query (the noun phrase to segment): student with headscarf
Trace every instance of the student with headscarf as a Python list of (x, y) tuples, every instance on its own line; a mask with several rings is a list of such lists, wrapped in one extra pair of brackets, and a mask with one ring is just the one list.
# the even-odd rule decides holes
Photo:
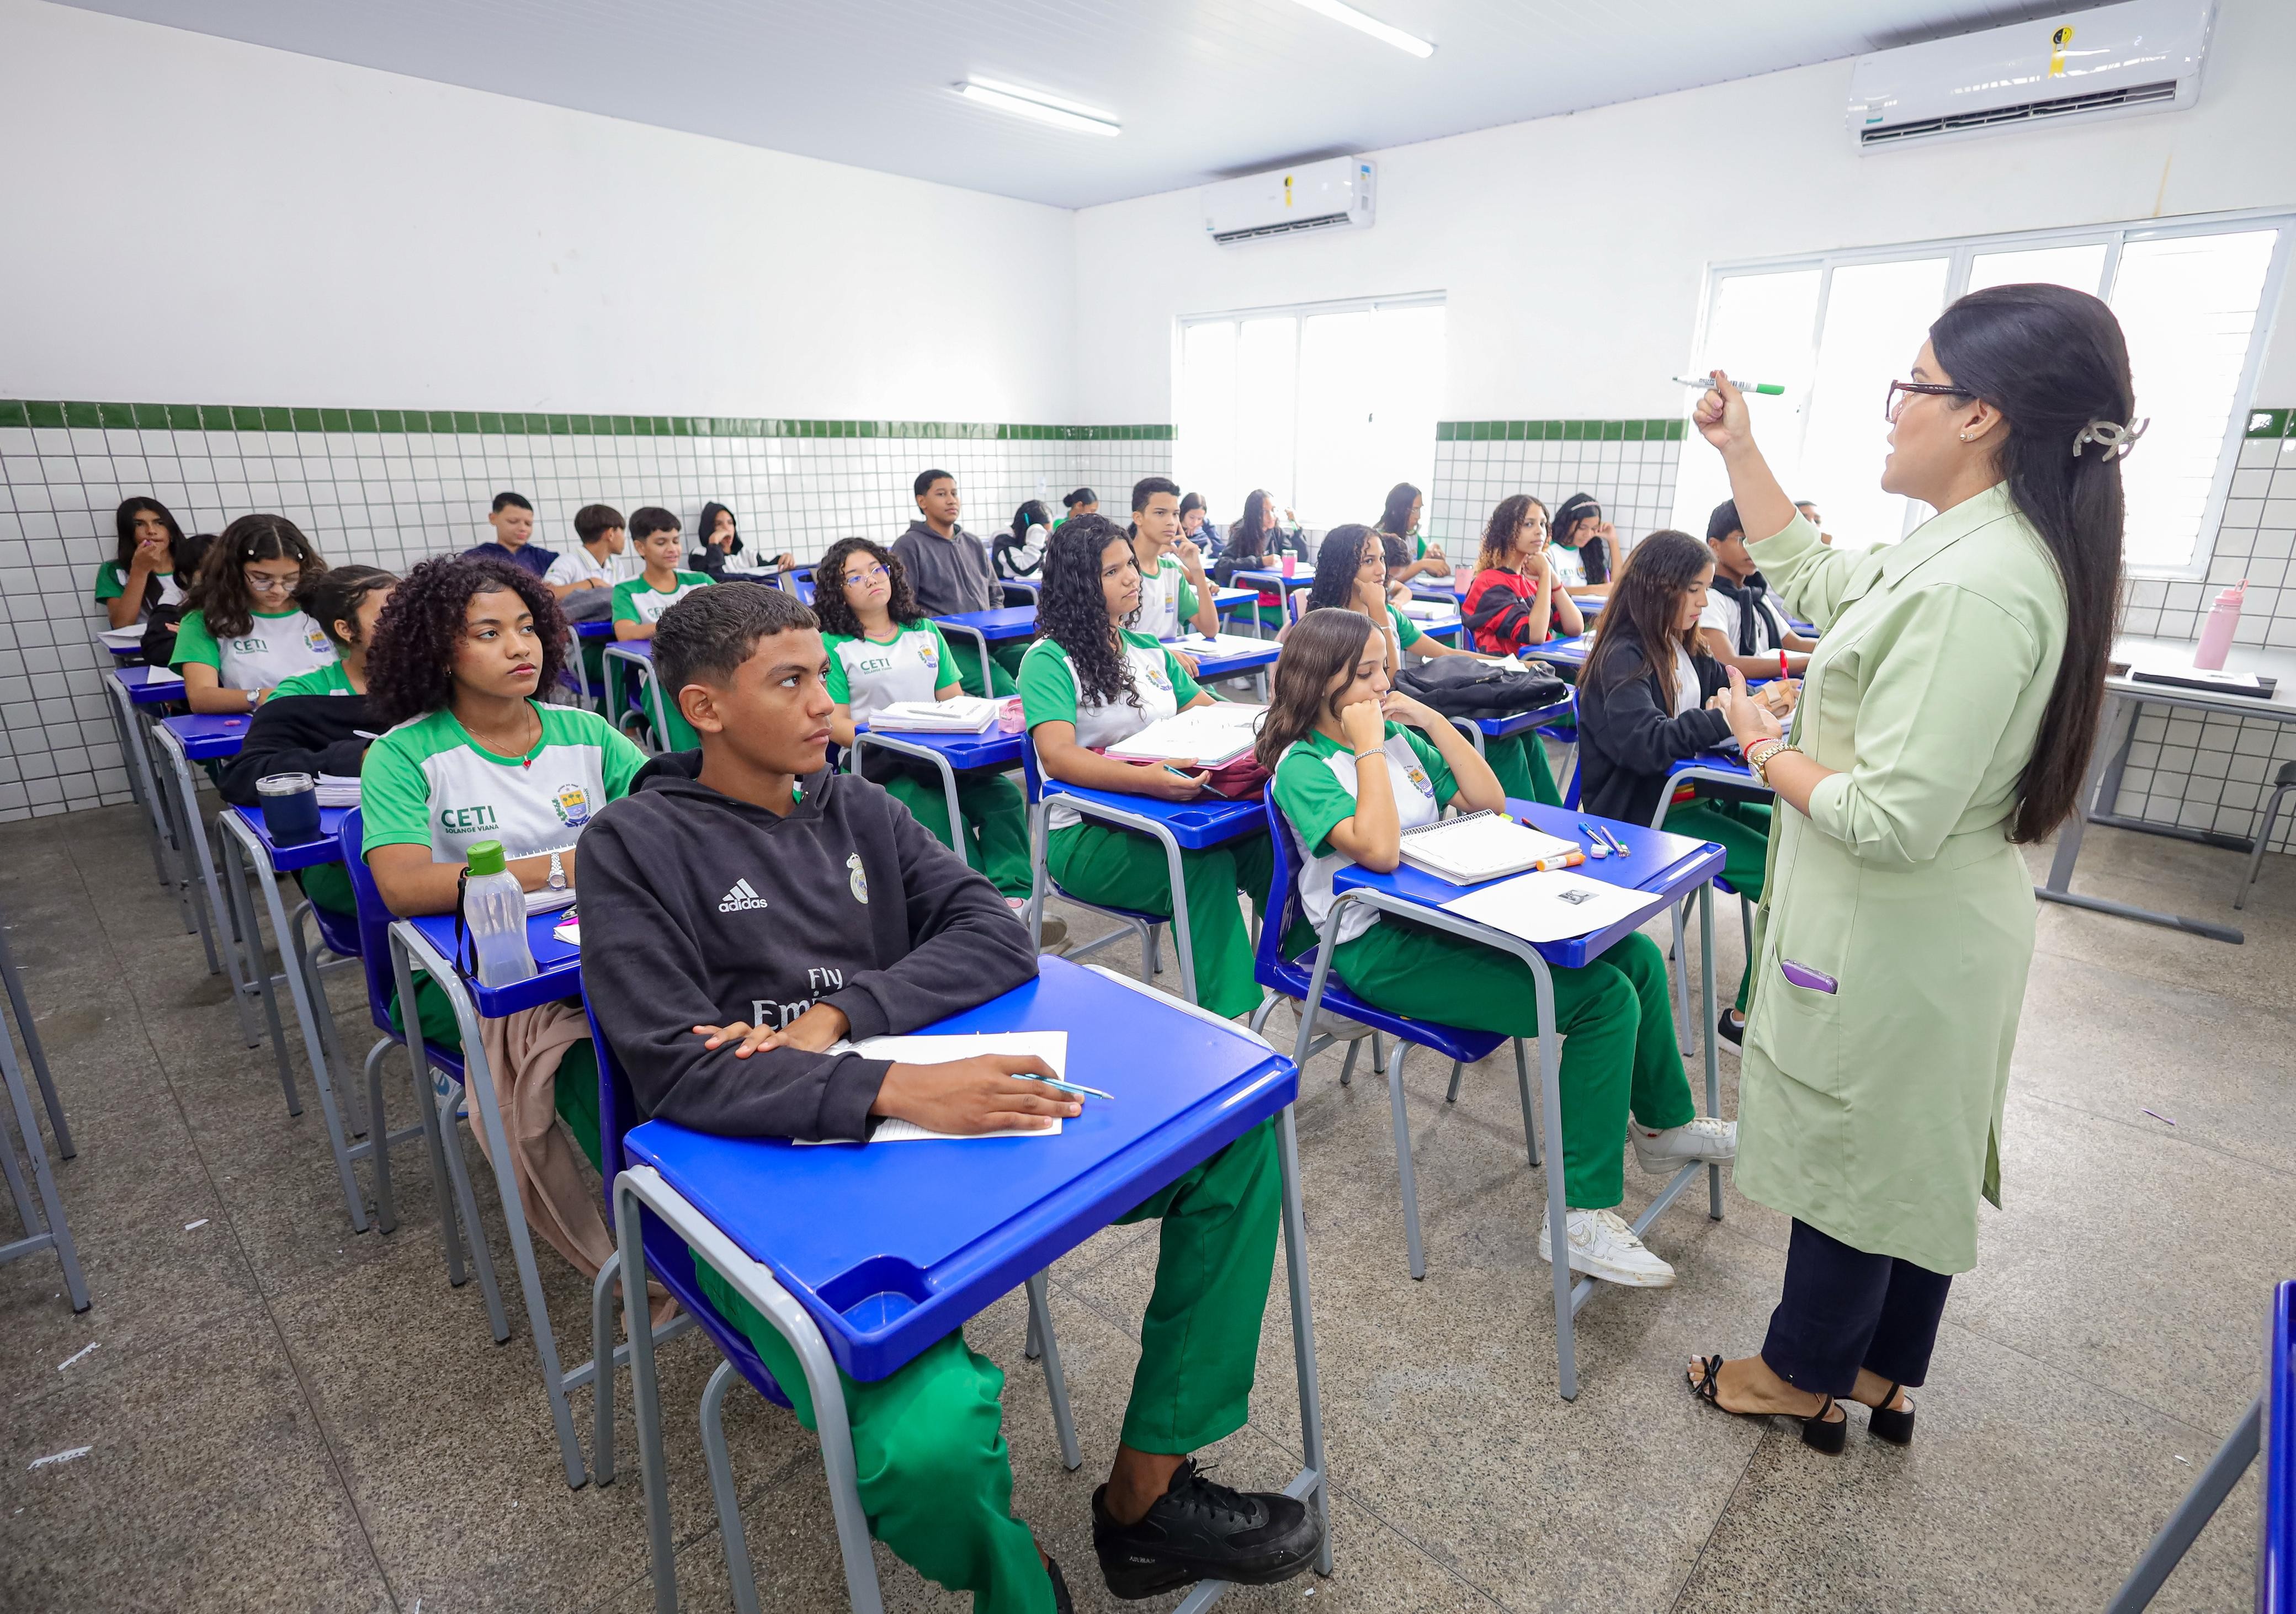
[(995, 538), (993, 558), (998, 578), (1031, 580), (1039, 575), (1053, 522), (1045, 503), (1032, 498), (1018, 506), (1008, 529)]
[[(741, 554), (743, 547), (734, 514), (726, 505), (711, 500), (703, 505), (695, 529), (701, 541), (701, 547), (690, 556), (689, 569), (715, 581), (722, 579), (731, 557)], [(782, 553), (769, 563), (772, 568), (786, 571), (797, 566), (793, 553)]]

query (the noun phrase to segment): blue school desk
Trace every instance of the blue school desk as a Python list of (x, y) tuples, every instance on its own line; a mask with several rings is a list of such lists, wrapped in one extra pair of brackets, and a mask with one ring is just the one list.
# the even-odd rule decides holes
[(946, 634), (954, 633), (970, 640), (978, 651), (984, 688), (993, 692), (994, 675), (989, 645), (1029, 638), (1037, 633), (1035, 603), (1023, 606), (1000, 607), (985, 610), (954, 614), (931, 619)]
[[(1235, 612), (1255, 606), (1259, 597), (1259, 590), (1233, 586), (1219, 586), (1215, 584), (1214, 602), (1216, 616), (1224, 628)], [(1257, 614), (1255, 610), (1253, 626), (1257, 629)]]
[[(566, 911), (530, 914), (527, 938), (538, 971), (533, 978), (504, 987), (487, 987), (455, 966), (455, 922), (451, 914), (394, 921), (389, 930), (391, 967), (399, 1004), (414, 1003), (413, 971), (420, 967), (436, 982), (454, 1012), (462, 1042), (465, 1104), (480, 1130), (498, 1191), (568, 1484), (578, 1489), (587, 1480), (587, 1471), (567, 1400), (568, 1391), (591, 1382), (598, 1367), (594, 1361), (562, 1371), (510, 1147), (479, 1022), (581, 993), (579, 947), (557, 940), (552, 932)], [(469, 1229), (474, 1242), (484, 1239), (482, 1228)], [(496, 1340), (506, 1338), (506, 1324), (496, 1323)], [(481, 1278), (490, 1285), (488, 1266), (480, 1264)], [(499, 1302), (488, 1293), (490, 1311)]]
[(2260, 1452), (2267, 1464), (2261, 1497), (2255, 1614), (2296, 1614), (2296, 1279), (2276, 1283), (2267, 1312), (2263, 1387), (2154, 1538), (2106, 1608), (2106, 1614), (2141, 1614)]
[[(1520, 713), (1480, 717), (1451, 717), (1452, 725), (1469, 738), (1480, 755), (1487, 755), (1488, 741), (1511, 738), (1528, 733), (1551, 733), (1561, 742), (1575, 747), (1576, 691), (1566, 690), (1563, 700)], [(1573, 736), (1568, 742), (1562, 739), (1566, 730)]]
[[(1446, 911), (1440, 906), (1475, 888), (1456, 886), (1406, 864), (1384, 875), (1351, 864), (1334, 874), (1334, 900), (1323, 926), (1308, 997), (1299, 1012), (1303, 1039), (1309, 1035), (1328, 979), (1338, 921), (1351, 901), (1499, 950), (1521, 961), (1534, 979), (1538, 1017), (1543, 1124), (1549, 1143), (1546, 1194), (1551, 1241), (1560, 1395), (1566, 1400), (1577, 1397), (1574, 1316), (1596, 1289), (1593, 1278), (1573, 1279), (1568, 1264), (1559, 1059), (1551, 969), (1583, 967), (1658, 912), (1696, 893), (1701, 905), (1704, 1010), (1710, 1023), (1715, 1012), (1710, 881), (1726, 861), (1722, 847), (1655, 830), (1510, 798), (1507, 811), (1532, 827), (1584, 845), (1577, 825), (1582, 816), (1611, 831), (1628, 848), (1629, 856), (1587, 863), (1575, 871), (1591, 879), (1645, 892), (1652, 898), (1647, 909), (1582, 937), (1535, 944)], [(1695, 1162), (1684, 1166), (1632, 1225), (1637, 1237), (1670, 1205), (1701, 1168)], [(1398, 1151), (1410, 1249), (1419, 1249), (1415, 1192), (1407, 1147)], [(1718, 1061), (1715, 1036), (1705, 1036), (1706, 1114), (1718, 1114)], [(1710, 1217), (1722, 1218), (1721, 1169), (1709, 1165)]]
[[(371, 1101), (365, 1140), (353, 1145), (337, 1096), (336, 1078), (346, 1073), (322, 979), (324, 971), (356, 963), (354, 953), (322, 968), (302, 933), (303, 916), (316, 908), (306, 899), (289, 911), (279, 892), (278, 875), (338, 861), (341, 823), (351, 808), (322, 807), (318, 840), (283, 845), (272, 837), (259, 808), (226, 805), (216, 817), (223, 881), (246, 952), (248, 971), (259, 995), (291, 1116), (302, 1113), (276, 1002), (275, 984), (283, 978), (299, 1024), (304, 1052), (320, 1097), (324, 1124), (354, 1232), (367, 1232), (366, 1215), (353, 1162), (373, 1156), (377, 1144), (372, 1129), (382, 1118)], [(255, 906), (259, 894), (281, 955), (279, 973), (271, 971)], [(377, 1072), (370, 1068), (370, 1099), (379, 1093)], [(409, 1127), (392, 1142), (420, 1136), (420, 1128)], [(386, 1208), (382, 1231), (390, 1232), (394, 1224)], [(330, 939), (315, 917), (323, 945)]]
[[(1298, 1069), (1254, 1034), (1124, 978), (1048, 956), (1037, 980), (928, 1028), (933, 1034), (1067, 1029), (1069, 1077), (1115, 1094), (1114, 1103), (1089, 1100), (1057, 1138), (800, 1147), (785, 1140), (719, 1138), (655, 1120), (632, 1129), (615, 1193), (624, 1294), (645, 1292), (641, 1208), (660, 1217), (782, 1331), (804, 1364), (813, 1397), (854, 1609), (882, 1608), (844, 1418), (839, 1370), (864, 1381), (886, 1378), (981, 1309), (1254, 1127), (1273, 1122), (1281, 1161), (1284, 1245), (1306, 1465), (1284, 1489), (1314, 1506), (1325, 1529), (1318, 1569), (1331, 1572), (1330, 1514), (1294, 1122)], [(657, 1383), (652, 1346), (640, 1329), (631, 1363), (658, 1611), (676, 1607)], [(1178, 1606), (1206, 1609), (1226, 1586), (1204, 1582)]]
[(1546, 661), (1557, 668), (1574, 671), (1584, 667), (1593, 648), (1593, 635), (1583, 634), (1576, 636), (1554, 640), (1524, 652), (1529, 658)]
[(1168, 648), (1193, 658), (1197, 661), (1196, 682), (1202, 685), (1252, 674), (1262, 702), (1268, 697), (1268, 669), (1280, 656), (1280, 647), (1272, 642), (1261, 642), (1257, 649), (1206, 654), (1193, 647), (1202, 641), (1191, 632), (1161, 642)]
[(242, 978), (239, 955), (228, 933), (217, 938), (215, 930), (229, 922), (216, 864), (200, 810), (196, 780), (191, 764), (225, 760), (238, 753), (252, 718), (249, 716), (194, 716), (161, 717), (152, 729), (163, 765), (154, 780), (176, 847), (192, 853), (190, 866), (181, 871), (206, 948), (210, 974), (228, 969), (234, 1002), (248, 1047), (258, 1046), (263, 1036), (250, 1009), (251, 984)]
[(961, 852), (964, 843), (964, 823), (958, 800), (956, 774), (972, 768), (992, 767), (1004, 772), (1020, 766), (1026, 736), (1019, 732), (1005, 733), (996, 726), (979, 733), (950, 733), (904, 730), (875, 733), (865, 723), (856, 725), (856, 736), (847, 764), (847, 772), (859, 773), (861, 750), (869, 746), (925, 761), (935, 767), (943, 785), (952, 838), (951, 846)]

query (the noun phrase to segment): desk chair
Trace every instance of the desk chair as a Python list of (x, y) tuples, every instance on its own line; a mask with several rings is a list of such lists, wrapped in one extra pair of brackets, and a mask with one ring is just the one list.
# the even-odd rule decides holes
[(2243, 909), (2250, 891), (2259, 878), (2264, 856), (2268, 848), (2283, 803), (2296, 789), (2296, 760), (2282, 764), (2275, 777), (2275, 790), (2267, 800), (2260, 826), (2254, 839), (2253, 848), (2233, 905), (2235, 910)]
[[(767, 1400), (786, 1409), (792, 1404), (744, 1335), (715, 1307), (696, 1280), (693, 1249), (642, 1203), (637, 1217), (647, 1272), (675, 1297), (685, 1315), (652, 1335), (656, 1345), (697, 1324), (724, 1357), (704, 1388), (700, 1408), (701, 1444), (737, 1614), (758, 1614), (760, 1606), (722, 1423), (724, 1403), (737, 1380), (745, 1381)], [(600, 1076), (600, 1137), (604, 1191), (611, 1220), (614, 1218), (616, 1183), (627, 1162), (623, 1139), (642, 1120), (627, 1077), (594, 1017), (586, 992), (584, 1006), (596, 1053)], [(1046, 1274), (1040, 1271), (1026, 1281), (1031, 1359), (1041, 1354), (1063, 1466), (1071, 1472), (1082, 1462), (1049, 1309)], [(841, 1413), (833, 1420), (816, 1403), (824, 1460), (840, 1513), (860, 1513), (854, 1487), (854, 1460)], [(629, 1348), (612, 1340), (612, 1295), (623, 1264), (618, 1258), (602, 1268), (593, 1296), (594, 1362), (626, 1363)], [(594, 1406), (593, 1473), (598, 1485), (610, 1485), (614, 1478), (614, 1372), (598, 1373)], [(674, 1590), (667, 1600), (657, 1587), (657, 1607), (675, 1607)], [(641, 1439), (649, 1422), (659, 1428), (659, 1417), (641, 1420)], [(856, 1588), (848, 1584), (856, 1608), (864, 1606)], [(763, 1312), (779, 1327), (783, 1319)]]
[[(1025, 793), (1029, 816), (1033, 887), (1029, 912), (1032, 946), (1041, 952), (1043, 914), (1048, 893), (1056, 893), (1073, 905), (1120, 920), (1122, 927), (1088, 942), (1070, 945), (1064, 956), (1077, 962), (1130, 934), (1140, 938), (1144, 979), (1152, 984), (1159, 971), (1159, 943), (1163, 915), (1083, 901), (1055, 883), (1048, 873), (1049, 805), (1031, 731), (1027, 733), (1022, 753)], [(1125, 815), (1095, 801), (1068, 796), (1066, 803), (1086, 816), (1152, 835), (1164, 843), (1174, 910), (1172, 918), (1185, 996), (1191, 1004), (1197, 1001), (1179, 847), (1166, 828), (1144, 816)], [(1065, 790), (1055, 781), (1049, 794), (1067, 796)]]
[[(53, 1249), (58, 1256), (74, 1313), (88, 1310), (91, 1299), (62, 1205), (51, 1174), (45, 1143), (39, 1130), (4, 1015), (0, 1015), (0, 1086), (5, 1088), (7, 1109), (0, 1114), (0, 1174), (4, 1176), (24, 1236), (0, 1244), (0, 1266)], [(71, 1151), (53, 1090), (47, 1087), (45, 1064), (27, 1004), (17, 992), (12, 968), (9, 978), (18, 1023), (29, 1053), (38, 1061), (37, 1068), (58, 1130), (60, 1145), (69, 1158)], [(32, 1184), (28, 1185), (17, 1158), (15, 1140), (9, 1135), (12, 1120), (31, 1168)]]
[(566, 625), (566, 660), (560, 676), (561, 688), (575, 696), (577, 704), (588, 709), (597, 709), (602, 698), (591, 689), (588, 678), (582, 640), (577, 623), (569, 620)]
[[(388, 1233), (398, 1225), (387, 1146), (406, 1134), (390, 1137), (376, 1148), (383, 1124), (381, 1061), (393, 1046), (406, 1046), (439, 1214), (440, 1233), (450, 1285), (458, 1288), (467, 1282), (457, 1213), (466, 1228), (494, 1341), (506, 1343), (511, 1332), (461, 1150), (446, 1148), (440, 1123), (442, 1114), (450, 1127), (460, 1110), (455, 1102), (465, 1071), (460, 1053), (424, 1042), (419, 1058), (409, 1033), (392, 1025), (389, 1012), (396, 990), (388, 932), (392, 920), (362, 854), (362, 811), (347, 813), (339, 832), (343, 863), (349, 873), (357, 914), (355, 948), (363, 966), (372, 1021), (381, 1036), (367, 1053), (365, 1064), (370, 1118), (369, 1139), (359, 1147), (374, 1159), (378, 1225)], [(420, 1034), (412, 1004), (405, 1014), (414, 1033)], [(451, 1184), (451, 1194), (439, 1192), (440, 1183)]]
[(77, 1151), (69, 1129), (66, 1116), (49, 1069), (20, 979), (8, 946), (4, 925), (0, 925), (0, 979), (15, 1015), (17, 1026), (62, 1159), (76, 1159)]
[[(1464, 1064), (1480, 1061), (1511, 1039), (1513, 1044), (1529, 1164), (1535, 1168), (1541, 1163), (1522, 1040), (1497, 1033), (1452, 1028), (1396, 1015), (1360, 999), (1330, 971), (1316, 1012), (1327, 1009), (1394, 1038), (1394, 1051), (1385, 1062), (1403, 1206), (1409, 1269), (1413, 1279), (1423, 1279), (1426, 1272), (1401, 1070), (1409, 1045), (1427, 1046), (1454, 1061), (1447, 1102), (1456, 1102)], [(1251, 1028), (1258, 1033), (1281, 996), (1299, 1004), (1303, 1044), (1293, 1059), (1304, 1071), (1307, 1060), (1339, 1039), (1311, 1024), (1308, 1003), (1321, 942), (1294, 960), (1283, 957), (1282, 938), (1300, 910), (1297, 864), (1291, 829), (1270, 791), (1263, 804), (1273, 844), (1274, 871), (1267, 912), (1255, 953), (1255, 978), (1270, 993), (1250, 1020)], [(1357, 1049), (1351, 1045), (1341, 1074), (1341, 1086), (1349, 1085)], [(1373, 1060), (1380, 1061), (1376, 1040)]]
[[(1775, 800), (1773, 793), (1754, 783), (1751, 771), (1734, 758), (1693, 758), (1677, 765), (1668, 777), (1651, 821), (1651, 827), (1661, 830), (1677, 788), (1684, 783), (1710, 785), (1716, 799), (1761, 804)], [(1686, 947), (1686, 917), (1689, 896), (1669, 907), (1672, 933), (1672, 957), (1682, 965), (1676, 972), (1678, 1048), (1685, 1056), (1692, 1051), (1690, 992)], [(1710, 881), (1718, 892), (1738, 897), (1744, 947), (1750, 960), (1753, 952), (1752, 904), (1718, 873)]]

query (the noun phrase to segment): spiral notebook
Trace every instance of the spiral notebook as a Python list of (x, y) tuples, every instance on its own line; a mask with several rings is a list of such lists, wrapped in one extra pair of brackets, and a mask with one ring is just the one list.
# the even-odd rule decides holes
[(1524, 872), (1541, 861), (1580, 850), (1578, 844), (1530, 828), (1486, 809), (1406, 831), (1400, 836), (1400, 852), (1404, 862), (1455, 885), (1471, 885)]

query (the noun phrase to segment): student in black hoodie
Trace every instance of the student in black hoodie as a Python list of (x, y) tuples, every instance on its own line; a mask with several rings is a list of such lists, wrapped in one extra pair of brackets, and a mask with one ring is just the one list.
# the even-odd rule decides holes
[[(1743, 676), (1713, 658), (1699, 629), (1715, 564), (1705, 545), (1685, 533), (1666, 528), (1641, 541), (1628, 556), (1597, 627), (1595, 643), (1578, 680), (1583, 804), (1594, 813), (1634, 823), (1649, 824), (1660, 807), (1672, 768), (1699, 753), (1727, 745), (1731, 730), (1716, 700), (1726, 685), (1744, 692)], [(1687, 791), (1668, 807), (1662, 826), (1670, 832), (1721, 844), (1728, 856), (1723, 876), (1745, 901), (1759, 904), (1763, 890), (1771, 809), (1767, 805), (1694, 798)], [(1751, 966), (1751, 958), (1733, 1009), (1722, 1014), (1718, 1030), (1733, 1045), (1741, 1042)], [(1793, 692), (1781, 679), (1764, 690), (1774, 712), (1791, 711)]]
[[(873, 782), (830, 771), (826, 657), (813, 614), (789, 594), (737, 582), (688, 595), (662, 616), (653, 642), (656, 671), (701, 741), (700, 751), (659, 757), (584, 834), (582, 889), (588, 997), (645, 1114), (720, 1135), (859, 1140), (878, 1118), (901, 1118), (942, 1132), (982, 1133), (1080, 1113), (1077, 1100), (1028, 1078), (1052, 1073), (1037, 1059), (996, 1055), (917, 1066), (832, 1051), (838, 1041), (911, 1031), (1012, 989), (1036, 973), (1027, 935), (994, 889)], [(1319, 1541), (1312, 1512), (1281, 1494), (1240, 1494), (1205, 1479), (1186, 1455), (1244, 1422), (1274, 1252), (1280, 1190), (1271, 1133), (1258, 1127), (1121, 1219), (1161, 1218), (1163, 1250), (1117, 1461), (1094, 1501), (1095, 1544), (1112, 1591), (1136, 1599), (1209, 1577), (1267, 1585), (1306, 1568)], [(1010, 1512), (1011, 1471), (1001, 1433), (1001, 1372), (953, 1332), (888, 1379), (844, 1388), (865, 1510), (879, 1537), (929, 1579), (973, 1594), (981, 1614), (1034, 1614), (1070, 1606), (1059, 1573)], [(814, 1416), (802, 1371), (783, 1338), (703, 1263), (697, 1275), (714, 1303), (746, 1333), (810, 1428)]]

